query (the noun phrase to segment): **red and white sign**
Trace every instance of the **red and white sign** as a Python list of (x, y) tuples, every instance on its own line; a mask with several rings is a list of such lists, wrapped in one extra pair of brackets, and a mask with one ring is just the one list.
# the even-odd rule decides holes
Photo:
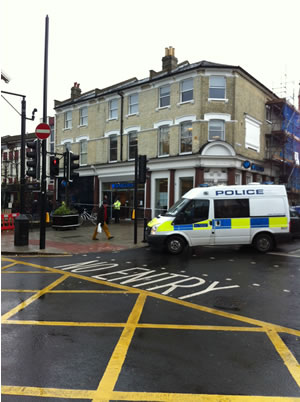
[(45, 123), (40, 123), (36, 128), (35, 133), (37, 137), (41, 140), (47, 139), (50, 135), (51, 131), (51, 129), (49, 125)]

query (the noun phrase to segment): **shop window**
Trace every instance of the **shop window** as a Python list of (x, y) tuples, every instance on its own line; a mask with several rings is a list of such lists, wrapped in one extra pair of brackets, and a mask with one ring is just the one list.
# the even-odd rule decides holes
[(193, 188), (193, 177), (183, 177), (185, 178), (180, 178), (180, 192), (179, 196), (181, 197), (182, 196), (191, 189)]
[(156, 183), (155, 202), (155, 215), (161, 214), (162, 213), (166, 211), (168, 207), (168, 180), (169, 179), (166, 178), (162, 179), (156, 179)]

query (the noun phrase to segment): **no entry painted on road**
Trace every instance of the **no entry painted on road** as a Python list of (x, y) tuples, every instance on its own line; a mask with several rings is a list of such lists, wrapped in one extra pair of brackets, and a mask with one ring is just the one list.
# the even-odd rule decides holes
[(50, 126), (46, 123), (40, 123), (36, 128), (35, 133), (38, 138), (42, 140), (47, 139), (50, 135), (51, 131)]

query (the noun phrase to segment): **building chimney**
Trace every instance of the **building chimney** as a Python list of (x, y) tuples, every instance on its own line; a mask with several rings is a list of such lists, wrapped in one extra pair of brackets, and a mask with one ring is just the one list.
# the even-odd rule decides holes
[(170, 72), (176, 68), (177, 66), (178, 60), (175, 56), (175, 50), (174, 48), (170, 46), (169, 48), (165, 48), (165, 55), (162, 59), (162, 67), (163, 71), (166, 71)]
[(73, 87), (71, 89), (71, 99), (74, 99), (79, 97), (81, 93), (80, 84), (76, 82), (75, 82)]

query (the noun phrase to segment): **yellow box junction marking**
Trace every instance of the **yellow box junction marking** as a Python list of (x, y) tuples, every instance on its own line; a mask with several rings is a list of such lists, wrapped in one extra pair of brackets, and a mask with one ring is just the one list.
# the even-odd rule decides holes
[[(136, 328), (149, 328), (183, 330), (210, 331), (264, 332), (269, 338), (275, 349), (285, 364), (294, 380), (300, 388), (300, 366), (293, 354), (282, 340), (278, 333), (286, 333), (300, 337), (300, 331), (293, 329), (234, 314), (176, 299), (166, 296), (139, 289), (133, 289), (127, 286), (109, 283), (109, 286), (120, 290), (77, 290), (73, 291), (67, 290), (52, 290), (58, 285), (68, 278), (73, 277), (90, 282), (107, 285), (105, 281), (80, 275), (70, 272), (61, 271), (57, 269), (2, 257), (2, 261), (12, 262), (2, 269), (6, 269), (18, 264), (41, 269), (48, 273), (60, 274), (62, 276), (41, 290), (27, 290), (7, 289), (3, 292), (34, 292), (34, 294), (2, 316), (2, 324), (18, 325), (71, 326), (84, 327), (88, 326), (99, 327), (124, 327), (122, 333), (116, 345), (97, 390), (78, 390), (32, 387), (2, 386), (2, 393), (8, 395), (15, 395), (49, 397), (76, 399), (90, 399), (95, 402), (115, 400), (143, 401), (208, 402), (300, 402), (300, 397), (279, 397), (227, 395), (216, 395), (138, 392), (125, 392), (113, 391), (120, 373)], [(14, 320), (10, 318), (47, 293), (83, 293), (87, 294), (96, 293), (131, 293), (139, 295), (126, 323), (40, 321), (26, 320)], [(153, 324), (139, 324), (139, 320), (142, 313), (147, 296), (159, 299), (204, 312), (250, 324), (257, 327), (246, 327), (199, 325)], [(36, 271), (21, 271), (22, 274), (38, 273)]]

